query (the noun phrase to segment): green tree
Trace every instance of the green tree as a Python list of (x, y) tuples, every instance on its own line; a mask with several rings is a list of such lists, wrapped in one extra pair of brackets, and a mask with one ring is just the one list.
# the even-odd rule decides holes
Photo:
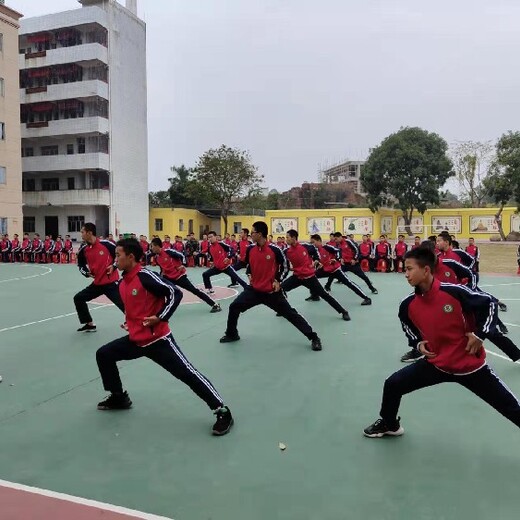
[(149, 192), (149, 205), (152, 207), (167, 207), (171, 206), (171, 201), (170, 196), (168, 191), (164, 190), (160, 191), (154, 192)]
[(496, 146), (496, 161), (493, 166), (492, 173), (484, 180), (484, 184), (489, 195), (492, 199), (499, 207), (495, 217), (499, 230), (502, 241), (507, 239), (503, 230), (501, 214), (505, 206), (513, 199), (520, 210), (520, 132), (509, 132), (502, 135)]
[(168, 190), (171, 206), (195, 205), (197, 201), (196, 197), (197, 191), (191, 189), (192, 183), (192, 176), (193, 170), (183, 165), (179, 166), (173, 166), (169, 169), (173, 175), (172, 177), (168, 179), (170, 185)]
[(248, 152), (222, 145), (220, 148), (207, 150), (199, 159), (191, 177), (193, 182), (189, 189), (189, 194), (197, 193), (203, 197), (204, 202), (218, 205), (224, 222), (224, 234), (228, 229), (228, 218), (233, 204), (245, 197), (251, 197), (260, 192), (263, 176), (257, 173), (257, 168), (252, 163)]
[(445, 140), (438, 135), (416, 127), (405, 127), (384, 139), (380, 145), (372, 150), (361, 174), (361, 180), (369, 207), (374, 212), (383, 206), (396, 207), (402, 211), (407, 233), (412, 236), (410, 225), (413, 213), (417, 211), (422, 214), (426, 211), (428, 204), (439, 204), (439, 191), (449, 177), (453, 175), (451, 161), (447, 154), (448, 146)]

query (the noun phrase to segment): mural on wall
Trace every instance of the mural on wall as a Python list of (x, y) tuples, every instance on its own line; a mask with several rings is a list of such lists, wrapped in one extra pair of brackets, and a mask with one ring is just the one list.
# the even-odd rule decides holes
[[(424, 232), (424, 221), (422, 216), (412, 217), (410, 226), (412, 234), (420, 234)], [(405, 233), (405, 222), (404, 217), (400, 216), (398, 219), (398, 233), (401, 234)]]
[(511, 231), (520, 233), (520, 215), (518, 214), (515, 214), (511, 215)]
[(393, 223), (393, 217), (389, 216), (385, 216), (381, 218), (381, 234), (390, 234), (392, 233)]
[(343, 217), (343, 235), (354, 234), (373, 234), (373, 217)]
[(493, 215), (483, 215), (479, 216), (470, 216), (470, 233), (499, 233), (499, 229), (497, 224)]
[(271, 234), (285, 234), (288, 230), (293, 229), (298, 231), (298, 218), (271, 218)]
[(458, 216), (449, 217), (439, 216), (431, 217), (432, 228), (431, 230), (432, 234), (439, 233), (443, 231), (448, 231), (453, 234), (461, 234), (462, 217)]
[(307, 218), (307, 230), (309, 234), (329, 234), (335, 232), (335, 217), (316, 218), (312, 217), (313, 218)]

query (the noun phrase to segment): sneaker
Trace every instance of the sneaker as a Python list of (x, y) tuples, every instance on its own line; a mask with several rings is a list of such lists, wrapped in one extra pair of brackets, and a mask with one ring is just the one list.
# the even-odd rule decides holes
[(76, 330), (79, 332), (96, 332), (97, 328), (96, 325), (92, 325), (86, 324), (78, 329)]
[(226, 287), (231, 288), (238, 287), (240, 285), (237, 283), (232, 283), (230, 284)]
[(206, 293), (209, 294), (213, 294), (215, 293), (214, 289), (206, 289)]
[(366, 298), (366, 300), (365, 298), (361, 304), (363, 306), (367, 306), (372, 304), (372, 300), (370, 298)]
[(313, 351), (321, 351), (322, 349), (322, 344), (320, 338), (317, 336), (311, 340), (311, 347)]
[(498, 325), (499, 332), (500, 331), (503, 335), (507, 335), (509, 332), (507, 326), (502, 323)]
[(507, 308), (508, 309), (506, 304), (500, 301), (498, 303), (499, 310), (503, 312), (507, 312)]
[(324, 288), (325, 291), (330, 292), (331, 292), (331, 287), (327, 285), (325, 285)]
[(210, 313), (216, 313), (221, 311), (222, 310), (221, 306), (217, 303), (212, 306)]
[(97, 404), (97, 410), (117, 410), (128, 409), (132, 407), (132, 402), (129, 397), (126, 391), (121, 394), (116, 394), (112, 393), (104, 400)]
[(346, 311), (342, 313), (342, 319), (345, 321), (351, 321), (351, 317), (350, 317), (348, 312)]
[(419, 351), (415, 349), (412, 349), (402, 356), (400, 360), (404, 363), (413, 362), (423, 357), (423, 356)]
[(230, 411), (227, 406), (223, 406), (214, 412), (217, 418), (217, 419), (212, 429), (212, 434), (216, 436), (222, 436), (228, 433), (234, 423), (234, 420)]
[(371, 293), (374, 294), (378, 295), (376, 294), (378, 294), (378, 290), (374, 287), (371, 288)]
[(320, 301), (320, 297), (318, 296), (309, 296), (309, 297), (304, 300), (306, 301)]
[(400, 425), (400, 416), (394, 425), (388, 425), (383, 419), (379, 419), (369, 426), (364, 429), (363, 433), (366, 437), (375, 438), (380, 438), (386, 435), (391, 436), (399, 436), (404, 433), (404, 429)]
[(226, 343), (238, 341), (240, 340), (240, 338), (238, 334), (235, 336), (230, 336), (226, 334), (224, 336), (220, 338), (220, 343)]

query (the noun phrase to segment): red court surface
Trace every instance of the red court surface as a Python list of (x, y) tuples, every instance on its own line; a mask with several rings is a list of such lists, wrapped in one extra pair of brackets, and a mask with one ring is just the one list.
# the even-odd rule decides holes
[(145, 520), (172, 520), (164, 517), (143, 513), (124, 508), (70, 496), (11, 483), (4, 481), (0, 481), (0, 520), (134, 520), (138, 519)]

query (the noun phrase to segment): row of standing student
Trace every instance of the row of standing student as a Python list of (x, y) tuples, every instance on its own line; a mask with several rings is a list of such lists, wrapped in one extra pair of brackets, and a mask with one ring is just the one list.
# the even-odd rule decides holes
[[(497, 300), (487, 293), (475, 291), (461, 284), (443, 283), (440, 278), (441, 271), (454, 282), (453, 264), (464, 265), (448, 257), (451, 253), (447, 247), (444, 259), (439, 259), (433, 251), (434, 244), (407, 252), (405, 256), (405, 277), (415, 292), (400, 303), (399, 314), (402, 326), (411, 346), (422, 354), (423, 358), (393, 374), (385, 382), (379, 419), (365, 429), (364, 434), (369, 437), (403, 434), (398, 411), (402, 396), (424, 387), (446, 382), (457, 382), (484, 400), (516, 425), (520, 427), (520, 403), (485, 362), (484, 340), (493, 338), (497, 328)], [(212, 432), (217, 435), (227, 433), (233, 423), (231, 412), (211, 383), (189, 363), (176, 344), (166, 323), (180, 302), (181, 293), (174, 284), (141, 266), (142, 248), (136, 240), (120, 240), (115, 254), (117, 267), (124, 272), (115, 301), (124, 310), (129, 334), (102, 347), (97, 351), (97, 360), (105, 389), (110, 392), (108, 398), (97, 405), (99, 409), (129, 408), (132, 404), (122, 385), (117, 367), (118, 360), (147, 356), (185, 383), (215, 411), (217, 419)], [(277, 246), (267, 243), (267, 225), (263, 222), (255, 222), (252, 231), (253, 244), (247, 248), (245, 261), (249, 283), (230, 306), (226, 333), (220, 340), (224, 343), (239, 340), (237, 325), (239, 315), (260, 304), (266, 305), (289, 321), (312, 342), (312, 350), (321, 351), (322, 345), (317, 334), (308, 323), (289, 303), (283, 290), (287, 268), (287, 256), (293, 262), (295, 284), (299, 284), (314, 277), (310, 270), (308, 246), (298, 243), (297, 231), (288, 232), (289, 252), (286, 257)], [(95, 231), (90, 227), (85, 232), (86, 245), (81, 254), (89, 268), (81, 267), (83, 274), (108, 285), (118, 282), (109, 255), (99, 255), (100, 248), (108, 246), (95, 239)], [(155, 243), (161, 252), (163, 243)]]

